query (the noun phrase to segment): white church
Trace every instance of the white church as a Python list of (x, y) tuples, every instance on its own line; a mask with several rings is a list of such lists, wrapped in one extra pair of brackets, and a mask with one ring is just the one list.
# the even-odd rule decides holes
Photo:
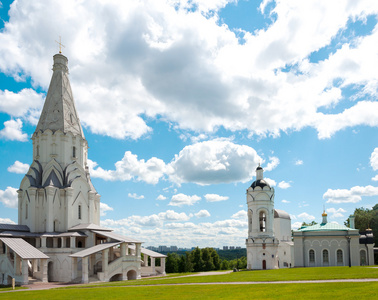
[(328, 222), (326, 213), (322, 213), (322, 223), (311, 226), (304, 226), (297, 230), (291, 231), (291, 222), (290, 215), (282, 210), (274, 209), (274, 201), (275, 191), (263, 177), (263, 170), (259, 165), (256, 170), (256, 179), (247, 190), (248, 220), (248, 236), (246, 240), (247, 256), (247, 269), (253, 270), (299, 267), (344, 266), (374, 265), (374, 243), (372, 231), (368, 230), (365, 234), (360, 235), (359, 230), (354, 228), (354, 216), (349, 217), (350, 227)]
[[(68, 75), (68, 59), (60, 53), (54, 56), (53, 73), (43, 109), (36, 129), (32, 137), (33, 145), (33, 161), (18, 190), (18, 225), (0, 224), (0, 284), (10, 284), (13, 277), (18, 284), (27, 284), (30, 279), (43, 281), (76, 282), (125, 280), (160, 274), (165, 274), (165, 255), (142, 248), (139, 240), (122, 236), (100, 226), (100, 196), (92, 184), (87, 166), (88, 144), (85, 138), (75, 106)], [(155, 263), (158, 258), (159, 263)]]

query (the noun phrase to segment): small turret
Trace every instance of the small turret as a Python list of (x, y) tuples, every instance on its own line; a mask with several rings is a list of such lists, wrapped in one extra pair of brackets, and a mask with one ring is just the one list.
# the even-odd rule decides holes
[(324, 209), (322, 216), (322, 221), (321, 225), (323, 225), (327, 223), (327, 214)]

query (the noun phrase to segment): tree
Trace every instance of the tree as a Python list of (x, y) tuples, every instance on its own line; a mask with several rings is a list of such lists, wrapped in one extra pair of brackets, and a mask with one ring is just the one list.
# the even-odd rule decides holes
[[(353, 215), (354, 215), (355, 219), (355, 228), (359, 230), (360, 232), (364, 232), (368, 229), (372, 229), (373, 232), (375, 245), (378, 245), (378, 204), (375, 204), (371, 210), (370, 209), (361, 207), (362, 208), (356, 208)], [(346, 226), (349, 226), (349, 219), (343, 224), (346, 224)]]
[(229, 263), (228, 261), (224, 259), (225, 260), (222, 260), (220, 267), (221, 270), (226, 270), (230, 269), (229, 267)]
[(192, 257), (191, 253), (187, 252), (185, 254), (185, 263), (186, 261), (185, 268), (185, 272), (193, 272), (193, 268)]
[(303, 222), (301, 226), (312, 226), (318, 224), (317, 222), (313, 221), (309, 223)]
[(177, 273), (178, 271), (178, 260), (179, 258), (177, 254), (175, 253), (168, 253), (167, 255), (165, 269), (166, 267), (166, 273)]
[(213, 259), (210, 252), (209, 248), (205, 248), (203, 249), (202, 250), (202, 257), (204, 265), (203, 266), (203, 270), (206, 271), (210, 271), (215, 269), (213, 262)]
[(214, 248), (210, 248), (209, 250), (213, 261), (214, 267), (215, 270), (219, 270), (220, 268), (220, 259), (218, 254)]
[(203, 271), (203, 267), (204, 263), (202, 257), (202, 253), (200, 248), (198, 247), (196, 247), (192, 252), (192, 256), (193, 268), (194, 272), (198, 272)]

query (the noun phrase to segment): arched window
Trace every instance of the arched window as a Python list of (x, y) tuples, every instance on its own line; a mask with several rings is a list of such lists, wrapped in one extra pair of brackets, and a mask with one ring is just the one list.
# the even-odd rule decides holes
[(315, 252), (312, 248), (310, 251), (309, 249), (309, 262), (311, 263), (315, 263)]
[(337, 259), (337, 263), (338, 265), (342, 265), (343, 263), (343, 253), (341, 249), (338, 249), (336, 253)]
[(265, 232), (266, 230), (266, 213), (263, 211), (261, 211), (259, 215), (260, 228), (260, 232)]
[(328, 250), (324, 249), (322, 253), (323, 255), (323, 264), (328, 264), (329, 262), (329, 255)]
[(73, 150), (72, 155), (74, 157), (76, 157), (76, 148), (77, 147), (73, 146)]
[(80, 221), (82, 216), (81, 215), (81, 205), (78, 205), (78, 218)]

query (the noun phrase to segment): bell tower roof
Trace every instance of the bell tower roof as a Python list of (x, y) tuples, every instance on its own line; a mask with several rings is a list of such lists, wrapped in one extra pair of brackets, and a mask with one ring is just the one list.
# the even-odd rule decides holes
[(259, 165), (256, 169), (256, 181), (253, 182), (251, 186), (253, 189), (258, 186), (262, 188), (265, 188), (263, 187), (268, 186), (270, 189), (270, 185), (263, 179), (263, 168)]
[(53, 73), (44, 105), (35, 133), (49, 129), (54, 132), (60, 130), (65, 133), (71, 132), (74, 135), (80, 135), (84, 140), (84, 136), (80, 122), (76, 109), (68, 75), (68, 58), (59, 53), (59, 54), (54, 55)]

